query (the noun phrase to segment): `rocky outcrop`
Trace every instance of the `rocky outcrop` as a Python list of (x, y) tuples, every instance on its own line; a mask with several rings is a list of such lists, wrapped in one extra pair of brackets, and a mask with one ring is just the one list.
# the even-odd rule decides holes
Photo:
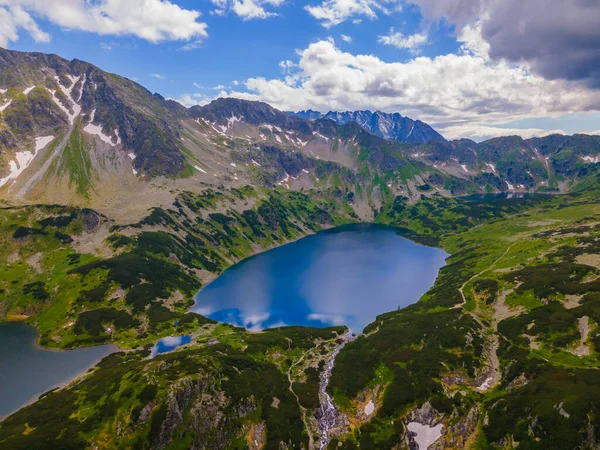
[[(238, 403), (234, 403), (219, 389), (217, 380), (210, 375), (203, 375), (199, 378), (185, 378), (177, 380), (172, 386), (166, 401), (164, 417), (160, 425), (160, 430), (157, 437), (152, 441), (151, 448), (158, 449), (167, 448), (169, 444), (182, 438), (183, 435), (192, 436), (192, 442), (191, 449), (204, 450), (213, 450), (225, 449), (236, 438), (242, 435), (245, 431), (241, 424), (246, 417), (257, 410), (257, 406), (253, 396)], [(264, 434), (264, 424), (262, 430), (256, 436)]]

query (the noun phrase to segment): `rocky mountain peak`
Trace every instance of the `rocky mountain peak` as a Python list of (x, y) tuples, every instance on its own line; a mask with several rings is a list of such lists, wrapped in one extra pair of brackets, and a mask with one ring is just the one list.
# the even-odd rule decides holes
[(310, 110), (294, 113), (299, 117), (309, 120), (315, 120), (322, 117), (326, 117), (341, 125), (351, 122), (355, 122), (370, 132), (385, 139), (401, 142), (420, 143), (427, 143), (435, 141), (445, 141), (444, 137), (427, 124), (419, 120), (413, 120), (398, 113), (385, 113), (381, 111), (377, 111), (373, 112), (369, 110), (340, 112), (336, 111), (330, 111), (324, 115), (318, 112)]

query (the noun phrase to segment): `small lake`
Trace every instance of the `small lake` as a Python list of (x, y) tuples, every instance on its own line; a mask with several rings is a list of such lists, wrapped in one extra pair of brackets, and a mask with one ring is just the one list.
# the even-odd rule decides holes
[(118, 350), (116, 346), (110, 345), (78, 349), (67, 351), (58, 351), (42, 349), (37, 345), (37, 332), (33, 327), (20, 323), (0, 323), (0, 419), (14, 412), (37, 398), (42, 394), (71, 380), (91, 368), (104, 357)]
[(393, 228), (362, 224), (342, 227), (316, 234), (247, 259), (232, 267), (198, 293), (193, 311), (218, 321), (244, 327), (253, 330), (290, 325), (299, 325), (321, 327), (336, 325), (346, 325), (355, 332), (360, 332), (380, 314), (414, 303), (432, 286), (448, 255), (443, 250), (417, 244), (399, 235)]

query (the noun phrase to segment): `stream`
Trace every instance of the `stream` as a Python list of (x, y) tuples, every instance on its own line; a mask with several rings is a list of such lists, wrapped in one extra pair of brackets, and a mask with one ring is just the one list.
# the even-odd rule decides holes
[(330, 441), (329, 432), (335, 427), (339, 414), (331, 397), (327, 392), (327, 390), (332, 372), (335, 363), (335, 359), (339, 353), (347, 343), (355, 339), (356, 336), (349, 331), (344, 338), (344, 341), (335, 349), (326, 365), (320, 378), (319, 393), (321, 416), (319, 420), (319, 427), (321, 434), (319, 442), (319, 450), (326, 449)]

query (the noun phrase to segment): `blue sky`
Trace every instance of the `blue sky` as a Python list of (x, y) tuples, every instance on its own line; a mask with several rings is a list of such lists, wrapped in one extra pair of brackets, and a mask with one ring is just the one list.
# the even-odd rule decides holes
[[(552, 132), (597, 132), (600, 128), (600, 81), (593, 79), (594, 68), (583, 65), (570, 73), (560, 73), (560, 61), (537, 60), (529, 47), (515, 53), (516, 44), (497, 39), (498, 28), (512, 36), (511, 24), (502, 22), (505, 7), (515, 0), (444, 0), (319, 0), (306, 3), (288, 0), (97, 0), (91, 3), (80, 0), (0, 0), (0, 45), (17, 50), (56, 53), (68, 59), (77, 58), (91, 62), (105, 70), (134, 79), (152, 91), (190, 105), (226, 95), (265, 101), (281, 109), (364, 109), (392, 111), (430, 122), (449, 137), (471, 137), (479, 140), (496, 135), (518, 133), (525, 137)], [(552, 17), (544, 17), (543, 1), (538, 10), (522, 11), (534, 19), (552, 21)], [(554, 47), (568, 49), (568, 37)], [(591, 11), (581, 10), (582, 21)], [(580, 30), (588, 23), (572, 24)]]

